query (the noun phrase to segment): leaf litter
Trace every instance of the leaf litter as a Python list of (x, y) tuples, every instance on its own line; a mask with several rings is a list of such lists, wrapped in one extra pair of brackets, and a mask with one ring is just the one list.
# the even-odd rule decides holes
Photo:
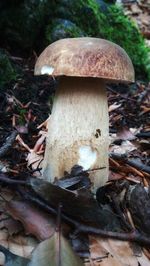
[[(87, 173), (78, 168), (70, 173), (65, 173), (61, 180), (55, 180), (55, 184), (48, 184), (40, 179), (45, 144), (46, 128), (46, 121), (49, 114), (49, 105), (46, 98), (52, 98), (55, 88), (54, 79), (33, 77), (32, 69), (25, 67), (23, 61), (24, 77), (11, 87), (7, 87), (7, 92), (1, 97), (3, 101), (0, 111), (3, 115), (0, 119), (1, 123), (0, 132), (0, 144), (1, 164), (0, 181), (1, 185), (0, 192), (0, 235), (1, 265), (5, 264), (6, 266), (15, 265), (49, 265), (49, 260), (52, 266), (59, 265), (93, 265), (150, 265), (149, 245), (149, 197), (150, 167), (149, 154), (150, 150), (149, 141), (150, 136), (149, 117), (149, 85), (141, 82), (136, 82), (134, 88), (129, 86), (127, 91), (121, 93), (113, 85), (108, 88), (109, 111), (110, 117), (110, 134), (111, 138), (110, 151), (110, 172), (108, 184), (97, 192), (97, 200), (90, 194), (90, 181)], [(137, 6), (140, 10), (145, 3), (138, 3), (130, 8), (132, 13), (138, 13)], [(58, 215), (61, 219), (61, 228), (58, 229), (57, 222)], [(59, 215), (58, 207), (60, 201), (62, 205), (61, 215)], [(34, 91), (30, 92), (33, 86)], [(17, 133), (17, 138), (13, 136)], [(49, 189), (53, 193), (49, 194)]]

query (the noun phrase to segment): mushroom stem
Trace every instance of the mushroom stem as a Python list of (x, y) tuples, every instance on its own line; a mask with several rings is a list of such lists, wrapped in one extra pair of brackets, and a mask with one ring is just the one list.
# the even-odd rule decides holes
[(48, 131), (45, 155), (43, 165), (43, 175), (46, 180), (53, 182), (55, 177), (59, 178), (63, 176), (65, 171), (69, 172), (74, 165), (79, 165), (83, 167), (83, 170), (89, 170), (97, 168), (106, 167), (102, 169), (90, 171), (90, 177), (94, 187), (94, 191), (98, 187), (104, 185), (108, 178), (108, 156), (109, 134), (109, 124), (107, 100), (105, 85), (101, 79), (97, 78), (61, 77), (58, 90), (57, 90), (53, 106), (51, 117), (48, 123)]

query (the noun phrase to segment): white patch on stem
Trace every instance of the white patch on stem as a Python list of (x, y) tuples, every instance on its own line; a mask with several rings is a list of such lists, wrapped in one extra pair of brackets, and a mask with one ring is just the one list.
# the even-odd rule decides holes
[(79, 148), (79, 156), (78, 165), (82, 166), (84, 170), (86, 170), (90, 169), (90, 168), (95, 162), (97, 158), (97, 153), (96, 151), (92, 151), (91, 147), (89, 146), (83, 146)]

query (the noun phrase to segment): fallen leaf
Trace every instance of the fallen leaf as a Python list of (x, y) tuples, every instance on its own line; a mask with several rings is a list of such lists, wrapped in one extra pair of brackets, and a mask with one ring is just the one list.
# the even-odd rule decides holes
[(35, 247), (36, 247), (38, 242), (37, 241), (36, 239), (30, 236), (26, 236), (19, 234), (21, 235), (14, 235), (13, 237), (9, 236), (9, 234), (7, 230), (3, 229), (4, 230), (0, 230), (0, 245), (1, 245), (6, 248), (10, 250), (9, 251), (16, 255), (21, 256), (26, 258), (30, 257), (31, 253)]
[(23, 229), (23, 228), (20, 222), (13, 219), (9, 217), (5, 218), (0, 220), (0, 229), (6, 228), (7, 229), (8, 229), (9, 234), (12, 235), (17, 233)]
[[(43, 155), (39, 154), (38, 154), (33, 150), (31, 150), (27, 157), (28, 167), (30, 167), (34, 170), (35, 170), (42, 167)], [(36, 175), (37, 177), (37, 174)], [(41, 174), (40, 175), (41, 177)]]
[(62, 212), (64, 213), (73, 219), (89, 225), (100, 226), (101, 228), (105, 228), (109, 229), (111, 228), (112, 220), (113, 219), (117, 222), (118, 221), (118, 227), (119, 225), (119, 220), (115, 220), (117, 219), (114, 213), (102, 208), (98, 205), (98, 203), (91, 193), (89, 193), (89, 190), (85, 190), (84, 193), (80, 194), (75, 193), (65, 189), (61, 188), (43, 180), (35, 178), (31, 178), (30, 177), (29, 182), (32, 188), (37, 194), (41, 198), (45, 200), (51, 206), (56, 209), (57, 209), (60, 203), (62, 204)]
[(2, 264), (0, 265), (11, 266), (27, 266), (27, 265), (29, 261), (29, 259), (19, 256), (16, 255), (10, 252), (9, 250), (2, 246), (0, 246), (0, 251), (1, 251), (3, 255), (0, 256), (2, 261), (2, 257), (3, 259)]
[(110, 104), (108, 111), (111, 112), (117, 109), (122, 105), (120, 104), (115, 103), (111, 105)]
[(126, 140), (127, 141), (122, 141), (121, 145), (114, 145), (110, 147), (110, 151), (115, 153), (122, 154), (126, 154), (137, 149), (137, 147), (133, 145), (130, 141)]
[(12, 200), (12, 201), (7, 203), (5, 207), (7, 212), (15, 219), (20, 221), (23, 225), (27, 233), (30, 233), (35, 236), (40, 240), (44, 240), (49, 237), (53, 235), (55, 228), (55, 218), (54, 218), (37, 207), (36, 207), (30, 203), (23, 201), (16, 201)]
[(142, 13), (142, 11), (139, 7), (137, 3), (134, 4), (134, 2), (131, 6), (131, 8), (132, 14), (136, 15)]
[(134, 134), (132, 133), (128, 127), (122, 127), (124, 128), (120, 128), (117, 133), (117, 138), (123, 140), (134, 140), (136, 138)]
[(60, 232), (55, 232), (53, 236), (50, 238), (40, 243), (34, 251), (33, 250), (31, 261), (28, 266), (49, 266), (47, 265), (54, 266), (59, 266), (57, 265), (66, 266), (83, 266), (83, 264), (79, 257), (74, 253), (68, 241), (61, 235), (60, 236), (60, 241), (58, 236)]
[(149, 266), (150, 262), (144, 254), (140, 249), (139, 253), (135, 255), (132, 246), (129, 242), (125, 241), (116, 240), (110, 239), (104, 239), (100, 237), (89, 236), (90, 246), (91, 258), (95, 259), (100, 260), (100, 257), (102, 257), (101, 261), (99, 265), (106, 266), (104, 265), (110, 266), (114, 265), (115, 266), (138, 266), (140, 262), (140, 266)]

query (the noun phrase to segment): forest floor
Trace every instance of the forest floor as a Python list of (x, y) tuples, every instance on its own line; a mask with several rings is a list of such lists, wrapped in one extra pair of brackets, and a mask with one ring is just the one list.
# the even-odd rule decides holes
[[(0, 183), (2, 184), (0, 192), (0, 251), (5, 254), (5, 262), (7, 265), (16, 265), (18, 260), (20, 265), (28, 265), (28, 258), (32, 250), (41, 241), (54, 234), (54, 223), (53, 219), (45, 214), (45, 209), (39, 205), (40, 210), (32, 206), (31, 201), (35, 200), (35, 192), (39, 193), (39, 189), (37, 189), (37, 184), (31, 186), (34, 193), (25, 188), (25, 190), (30, 198), (27, 199), (22, 186), (31, 178), (41, 176), (40, 162), (42, 161), (45, 147), (46, 125), (46, 120), (49, 115), (55, 91), (56, 82), (54, 79), (46, 77), (34, 77), (34, 66), (36, 59), (35, 55), (27, 59), (15, 57), (15, 52), (11, 58), (20, 70), (22, 74), (17, 81), (10, 84), (5, 91), (0, 91)], [(150, 265), (150, 255), (149, 250), (150, 244), (147, 239), (150, 234), (149, 213), (150, 199), (147, 193), (143, 190), (139, 192), (143, 202), (138, 202), (138, 198), (134, 194), (130, 203), (126, 198), (124, 201), (126, 206), (122, 208), (122, 193), (130, 194), (129, 187), (140, 188), (136, 186), (140, 184), (149, 190), (150, 176), (150, 145), (149, 141), (150, 137), (150, 108), (149, 104), (150, 100), (150, 84), (143, 81), (137, 81), (133, 84), (127, 85), (107, 85), (110, 123), (110, 167), (109, 182), (105, 194), (105, 203), (113, 204), (113, 212), (122, 219), (123, 227), (120, 231), (125, 233), (128, 241), (122, 242), (123, 236), (120, 236), (116, 233), (115, 237), (120, 239), (118, 242), (111, 239), (104, 239), (103, 231), (99, 233), (100, 237), (95, 236), (95, 234), (85, 234), (83, 238), (70, 236), (68, 238), (71, 243), (73, 248), (84, 261), (84, 265), (124, 265), (124, 261), (128, 261), (128, 265)], [(150, 9), (150, 3), (142, 1), (138, 2), (131, 2), (124, 1), (125, 12), (130, 16), (136, 20), (142, 33), (146, 37), (148, 44), (150, 39), (149, 17)], [(135, 235), (134, 241), (141, 244), (131, 248), (130, 241), (133, 241), (128, 233), (135, 230), (139, 229), (140, 238)], [(77, 265), (72, 262), (71, 252), (65, 243), (65, 248), (69, 255), (70, 265)], [(4, 257), (1, 253), (0, 260), (0, 265), (4, 265)], [(100, 190), (97, 194), (97, 200), (101, 203), (101, 195)], [(80, 188), (81, 179), (79, 178), (78, 185), (78, 189), (75, 186), (75, 191)], [(34, 258), (31, 265), (38, 265)], [(61, 215), (57, 210), (55, 206), (58, 219)], [(75, 177), (83, 177), (84, 173), (81, 173)], [(117, 193), (114, 198), (114, 189), (118, 189)], [(69, 229), (64, 229), (67, 236)], [(44, 225), (48, 232), (44, 232)], [(108, 198), (109, 187), (111, 192)], [(51, 220), (48, 227), (46, 223)], [(81, 221), (77, 220), (79, 226)], [(137, 204), (138, 209), (134, 209)], [(41, 229), (41, 223), (44, 224)], [(66, 214), (70, 217), (70, 213)]]

